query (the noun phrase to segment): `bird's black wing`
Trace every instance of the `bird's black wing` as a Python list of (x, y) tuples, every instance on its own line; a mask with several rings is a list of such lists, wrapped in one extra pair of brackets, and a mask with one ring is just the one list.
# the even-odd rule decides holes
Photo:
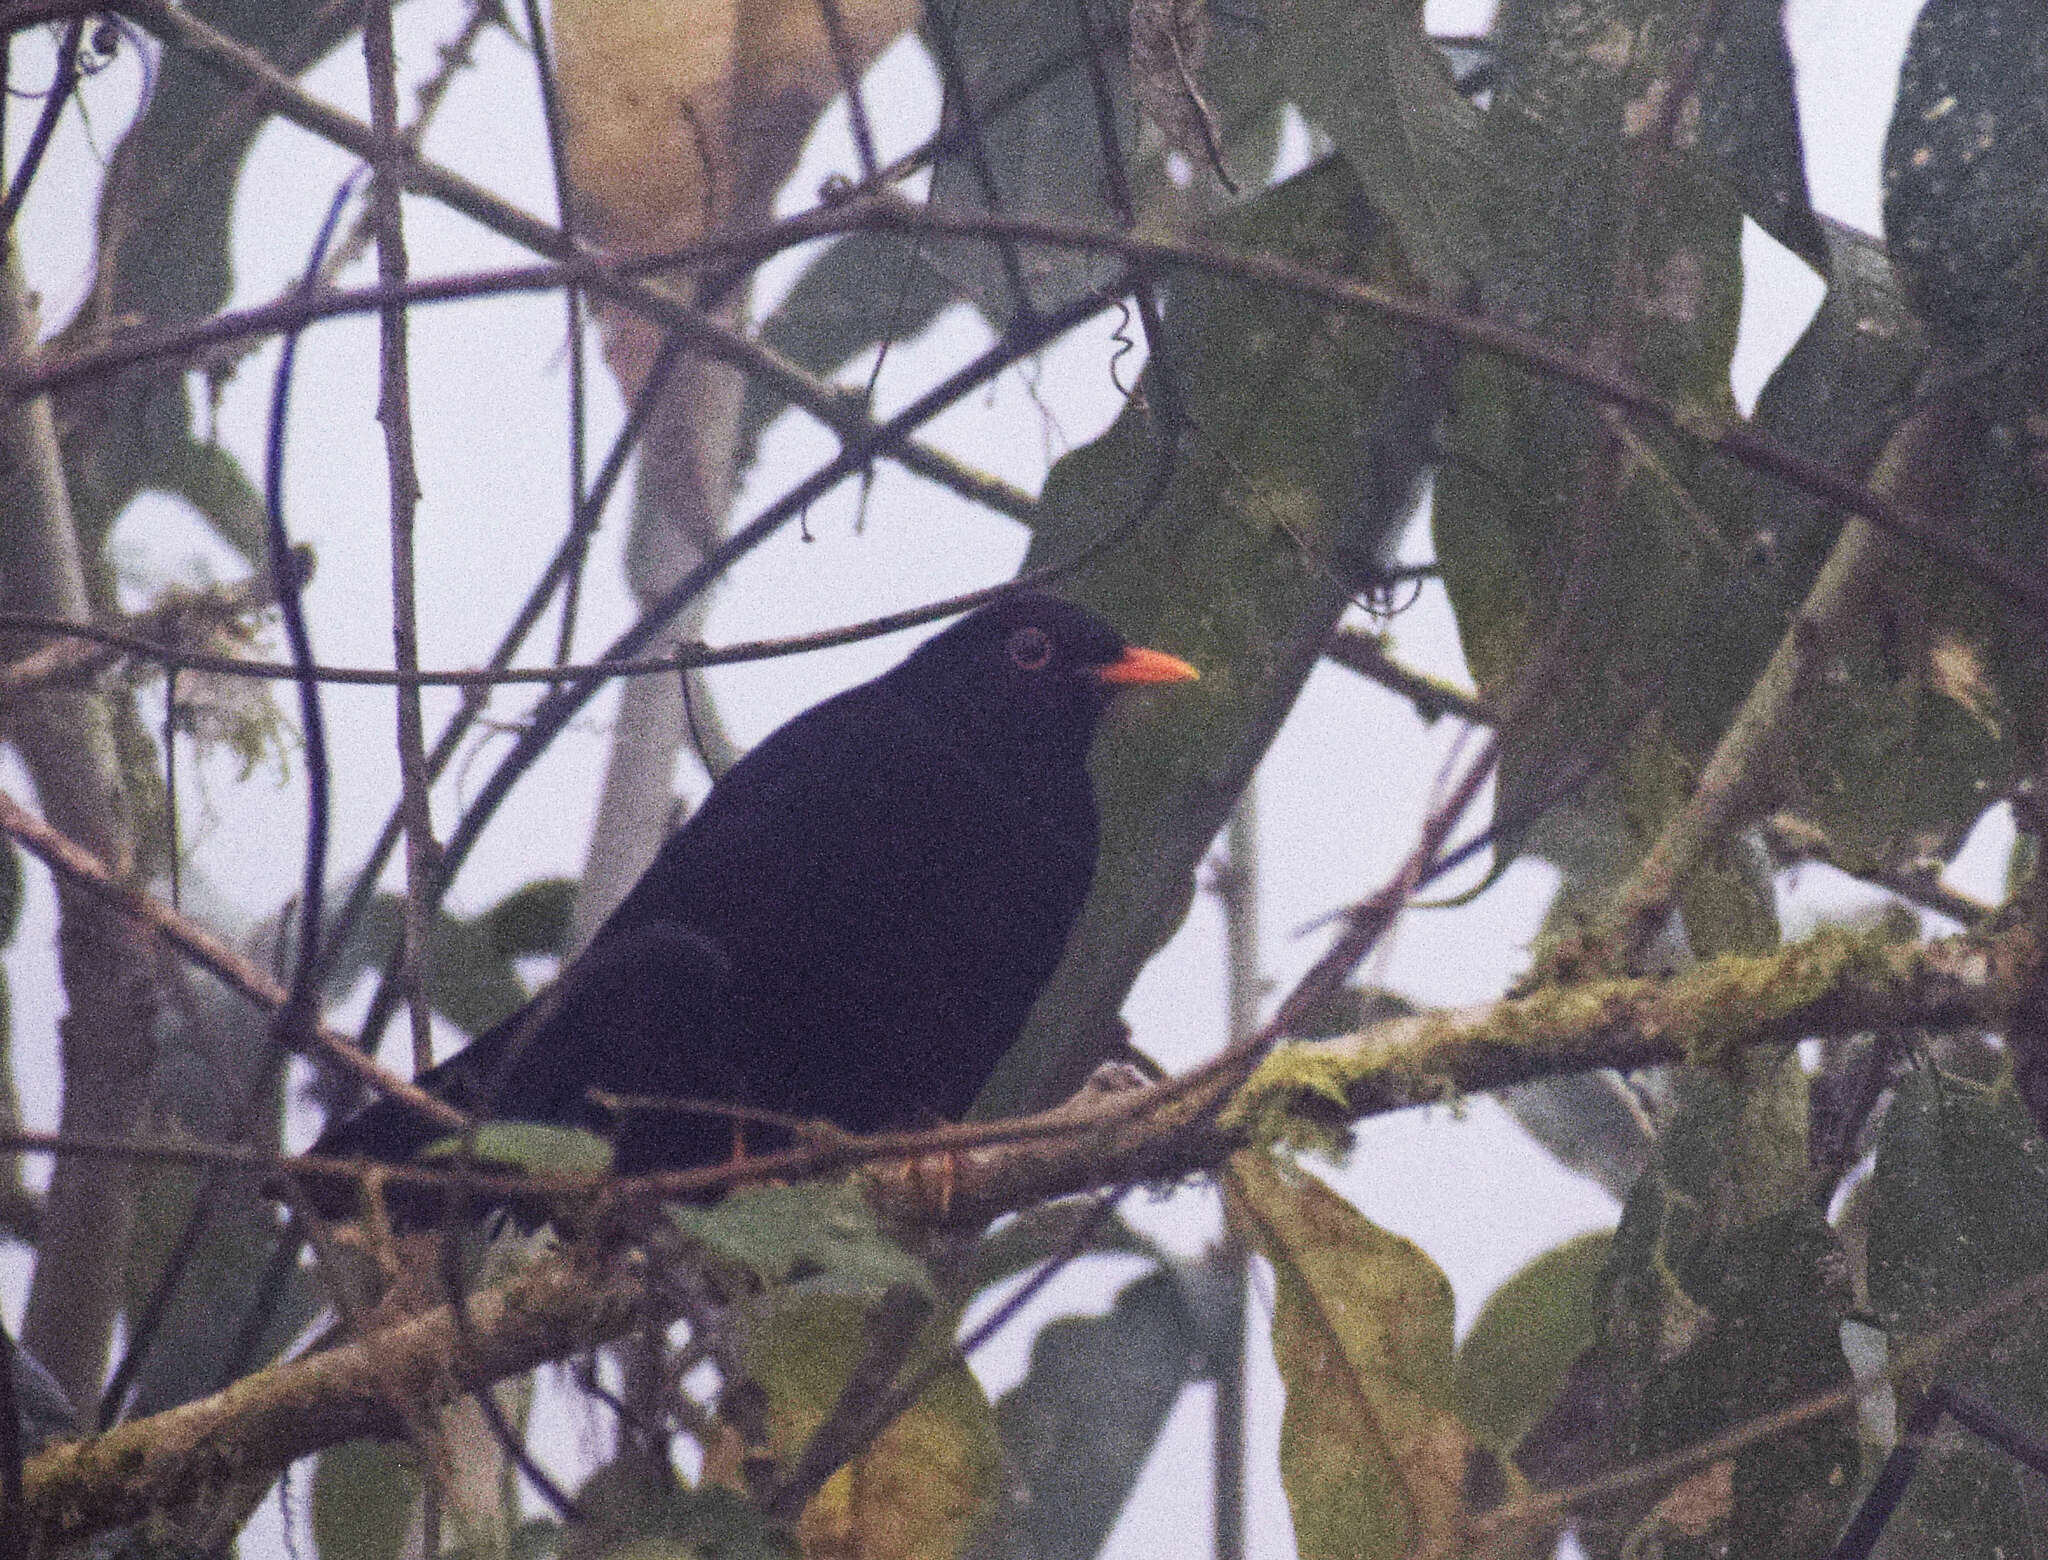
[(671, 917), (707, 931), (733, 957), (736, 1022), (707, 1034), (714, 1061), (746, 1083), (740, 1100), (800, 1118), (827, 1118), (856, 1131), (910, 1124), (963, 1112), (1009, 1043), (1059, 954), (1092, 875), (1096, 842), (1093, 804), (1078, 764), (1057, 816), (1048, 818), (922, 703), (885, 679), (824, 702), (777, 732), (730, 772), (665, 848), (607, 926)]
[[(424, 1089), (475, 1115), (605, 1128), (611, 1114), (588, 1098), (592, 1089), (623, 1096), (731, 1096), (734, 1083), (697, 1064), (717, 1053), (701, 1039), (718, 1021), (731, 966), (722, 951), (702, 934), (672, 921), (646, 920), (630, 926), (608, 928), (539, 996), (418, 1080)], [(322, 1135), (315, 1154), (405, 1160), (448, 1133), (401, 1103), (380, 1099)], [(698, 1127), (686, 1121), (664, 1125), (713, 1145), (727, 1141), (723, 1125)]]

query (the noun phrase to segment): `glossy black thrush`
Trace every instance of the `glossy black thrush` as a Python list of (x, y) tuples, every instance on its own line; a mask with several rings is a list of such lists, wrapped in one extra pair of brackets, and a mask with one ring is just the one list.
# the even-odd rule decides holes
[[(733, 1123), (702, 1112), (607, 1109), (592, 1094), (727, 1102), (865, 1132), (959, 1117), (988, 1079), (1056, 965), (1090, 885), (1097, 858), (1097, 809), (1085, 759), (1099, 718), (1119, 688), (1195, 678), (1185, 661), (1127, 643), (1095, 614), (1040, 593), (1019, 593), (979, 610), (927, 642), (891, 672), (819, 704), (774, 732), (723, 778), (561, 977), (527, 1006), (421, 1077), (422, 1087), (481, 1116), (581, 1125), (613, 1136), (623, 1171), (716, 1162), (735, 1150)], [(315, 1153), (403, 1160), (446, 1132), (395, 1102), (380, 1101), (328, 1129)], [(748, 1127), (749, 1147), (773, 1137)]]

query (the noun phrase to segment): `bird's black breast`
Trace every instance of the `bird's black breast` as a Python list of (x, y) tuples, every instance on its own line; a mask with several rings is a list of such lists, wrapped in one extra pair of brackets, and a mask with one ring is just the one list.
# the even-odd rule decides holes
[(778, 732), (724, 779), (598, 935), (598, 943), (653, 921), (679, 922), (713, 942), (731, 962), (721, 1020), (681, 1034), (675, 1093), (718, 1080), (744, 1092), (745, 1103), (867, 1131), (964, 1113), (1015, 1034), (1058, 959), (1091, 882), (1098, 843), (1095, 805), (1080, 752), (994, 748), (938, 721), (884, 681), (824, 703)]

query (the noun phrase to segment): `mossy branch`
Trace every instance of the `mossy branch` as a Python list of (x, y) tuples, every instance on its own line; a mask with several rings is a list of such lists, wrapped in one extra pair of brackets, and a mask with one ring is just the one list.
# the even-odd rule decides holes
[[(2040, 960), (2033, 932), (2019, 926), (1993, 937), (1901, 944), (1833, 928), (1769, 954), (1718, 958), (1678, 977), (1605, 980), (1546, 988), (1485, 1006), (1392, 1020), (1347, 1037), (1282, 1046), (1231, 1100), (1226, 1061), (1151, 1090), (1084, 1095), (1044, 1117), (894, 1137), (865, 1169), (868, 1191), (884, 1212), (914, 1226), (976, 1228), (1003, 1213), (1121, 1181), (1171, 1179), (1212, 1170), (1245, 1144), (1282, 1139), (1336, 1144), (1349, 1123), (1376, 1114), (1570, 1071), (1678, 1062), (1719, 1065), (1740, 1048), (1880, 1027), (1999, 1028)], [(185, 1509), (228, 1481), (282, 1470), (298, 1458), (350, 1438), (402, 1434), (401, 1396), (410, 1409), (430, 1410), (486, 1385), (596, 1346), (635, 1325), (645, 1299), (644, 1266), (631, 1256), (601, 1261), (567, 1254), (544, 1259), (515, 1281), (472, 1297), (466, 1349), (446, 1307), (394, 1324), (339, 1348), (272, 1366), (216, 1395), (41, 1454), (26, 1469), (28, 1510), (46, 1542), (70, 1542), (151, 1512)], [(865, 1158), (860, 1140), (835, 1139), (814, 1149), (842, 1169)], [(660, 1190), (673, 1175), (620, 1184), (622, 1201)]]
[(1995, 939), (1958, 938), (1926, 943), (1888, 943), (1870, 934), (1828, 929), (1767, 954), (1724, 956), (1669, 978), (1619, 978), (1550, 986), (1490, 1005), (1389, 1020), (1356, 1034), (1284, 1047), (1267, 1060), (1232, 1103), (1224, 1125), (1256, 1141), (1326, 1136), (1362, 1118), (1413, 1105), (1594, 1068), (1628, 1069), (1663, 1063), (1722, 1064), (1740, 1048), (1899, 1026), (1996, 1029), (2003, 1023), (2038, 956), (2031, 934), (2015, 930)]
[(517, 1280), (470, 1297), (467, 1349), (460, 1347), (455, 1318), (445, 1306), (377, 1331), (358, 1341), (274, 1366), (207, 1398), (125, 1424), (97, 1438), (61, 1444), (30, 1461), (25, 1471), (26, 1510), (38, 1536), (50, 1548), (158, 1512), (176, 1512), (249, 1475), (280, 1472), (298, 1458), (354, 1438), (401, 1436), (406, 1418), (397, 1398), (416, 1408), (439, 1407), (471, 1391), (617, 1337), (643, 1317), (645, 1294), (638, 1264), (596, 1265), (562, 1257), (545, 1259)]

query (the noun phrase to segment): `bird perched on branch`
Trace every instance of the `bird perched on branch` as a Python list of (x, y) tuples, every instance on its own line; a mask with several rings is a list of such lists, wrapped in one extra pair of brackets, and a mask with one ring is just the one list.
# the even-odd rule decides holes
[[(1085, 759), (1099, 718), (1119, 689), (1195, 679), (1194, 667), (1160, 651), (1131, 647), (1099, 616), (1041, 593), (1019, 593), (980, 609), (930, 640), (889, 673), (819, 704), (776, 731), (722, 778), (576, 959), (536, 999), (418, 1080), (425, 1089), (478, 1116), (585, 1126), (612, 1136), (622, 1171), (720, 1162), (737, 1147), (733, 1121), (691, 1110), (619, 1109), (600, 1096), (719, 1102), (865, 1132), (959, 1117), (989, 1078), (1055, 967), (1090, 885), (1097, 857), (1097, 808)], [(327, 1129), (314, 1153), (403, 1161), (447, 1132), (397, 1101), (381, 1100)]]

